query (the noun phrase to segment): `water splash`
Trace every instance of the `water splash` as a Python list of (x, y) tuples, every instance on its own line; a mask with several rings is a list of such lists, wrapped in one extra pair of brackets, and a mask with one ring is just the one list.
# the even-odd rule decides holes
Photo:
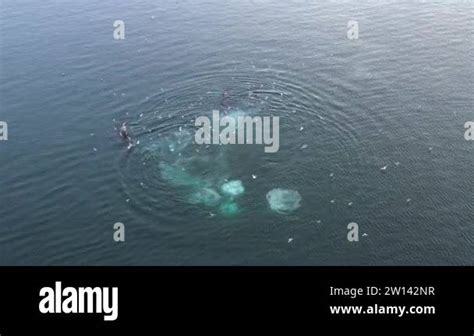
[(268, 192), (266, 196), (268, 202), (272, 210), (281, 214), (286, 214), (291, 212), (299, 208), (302, 198), (298, 191), (285, 189), (276, 188)]

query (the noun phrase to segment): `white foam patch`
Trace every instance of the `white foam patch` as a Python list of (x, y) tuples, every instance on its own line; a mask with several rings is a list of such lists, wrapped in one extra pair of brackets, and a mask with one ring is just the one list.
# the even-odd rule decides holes
[(302, 198), (298, 191), (293, 190), (276, 188), (277, 189), (273, 189), (267, 193), (266, 197), (271, 209), (276, 212), (283, 214), (291, 212), (299, 208)]

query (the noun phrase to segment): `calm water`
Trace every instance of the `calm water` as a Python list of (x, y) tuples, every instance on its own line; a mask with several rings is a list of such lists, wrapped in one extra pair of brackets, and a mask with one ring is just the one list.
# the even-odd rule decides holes
[[(139, 1), (0, 1), (0, 120), (9, 122), (9, 140), (0, 142), (0, 264), (15, 265), (196, 265), (474, 265), (474, 144), (464, 140), (464, 123), (473, 119), (473, 5), (471, 1), (402, 2), (229, 0)], [(262, 146), (212, 146), (208, 149), (194, 145), (166, 152), (166, 146), (184, 143), (195, 118), (223, 108), (259, 116), (280, 116), (280, 151), (275, 154), (264, 154)], [(216, 208), (190, 202), (191, 186), (177, 181), (178, 167), (196, 180), (241, 179), (247, 191), (238, 200), (240, 214), (226, 217)], [(273, 188), (296, 189), (302, 197), (301, 207), (287, 216), (270, 211), (265, 195)], [(123, 121), (129, 122), (131, 131), (140, 144), (129, 152), (115, 130)], [(126, 243), (115, 243), (112, 238), (114, 222), (126, 224)], [(346, 236), (349, 222), (360, 224), (360, 243), (348, 243)], [(357, 19), (360, 29), (359, 40), (347, 39), (347, 21)], [(113, 40), (113, 21), (124, 20), (126, 40)], [(379, 169), (388, 164), (385, 174)]]

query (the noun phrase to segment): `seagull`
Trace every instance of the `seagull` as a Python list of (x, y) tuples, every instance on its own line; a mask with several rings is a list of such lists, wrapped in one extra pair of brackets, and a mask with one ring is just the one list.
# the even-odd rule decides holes
[(257, 175), (253, 174), (252, 173), (252, 178), (255, 179), (257, 178)]
[(384, 172), (387, 170), (388, 165), (383, 166), (385, 167), (380, 168), (381, 171)]
[(365, 237), (369, 235), (367, 233), (362, 233), (364, 234), (361, 236)]
[(289, 238), (288, 241), (288, 243), (291, 243), (293, 240), (293, 238)]
[(354, 203), (350, 202), (349, 201), (348, 206), (352, 206), (352, 204)]

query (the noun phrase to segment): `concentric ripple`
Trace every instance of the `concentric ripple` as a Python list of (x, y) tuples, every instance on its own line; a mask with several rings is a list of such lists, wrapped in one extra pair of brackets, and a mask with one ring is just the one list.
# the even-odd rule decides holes
[[(284, 72), (253, 69), (253, 76), (233, 73), (216, 75), (204, 74), (188, 79), (173, 89), (161, 89), (139, 106), (130, 127), (135, 141), (139, 141), (139, 145), (123, 155), (120, 165), (121, 181), (127, 202), (131, 203), (137, 214), (152, 212), (157, 216), (166, 208), (167, 217), (172, 212), (178, 219), (183, 210), (197, 205), (212, 213), (215, 205), (220, 204), (219, 186), (232, 179), (250, 176), (253, 170), (238, 163), (247, 162), (256, 170), (263, 167), (273, 171), (265, 176), (270, 186), (273, 179), (276, 187), (281, 176), (294, 174), (293, 167), (280, 160), (278, 153), (274, 157), (264, 153), (262, 146), (202, 146), (194, 144), (194, 120), (200, 116), (210, 116), (213, 110), (219, 110), (222, 114), (242, 113), (253, 116), (280, 116), (280, 150), (287, 155), (298, 155), (299, 151), (330, 147), (334, 155), (348, 156), (346, 146), (358, 139), (354, 129), (342, 123), (348, 116), (328, 114), (327, 105), (332, 105), (331, 111), (338, 102), (329, 102), (321, 98), (331, 99), (326, 92), (316, 92), (301, 81), (295, 81)], [(317, 133), (318, 143), (308, 143), (312, 137), (307, 134)], [(235, 210), (238, 205), (233, 203), (226, 207)], [(312, 120), (309, 125), (304, 120)], [(267, 191), (262, 191), (263, 199)]]

